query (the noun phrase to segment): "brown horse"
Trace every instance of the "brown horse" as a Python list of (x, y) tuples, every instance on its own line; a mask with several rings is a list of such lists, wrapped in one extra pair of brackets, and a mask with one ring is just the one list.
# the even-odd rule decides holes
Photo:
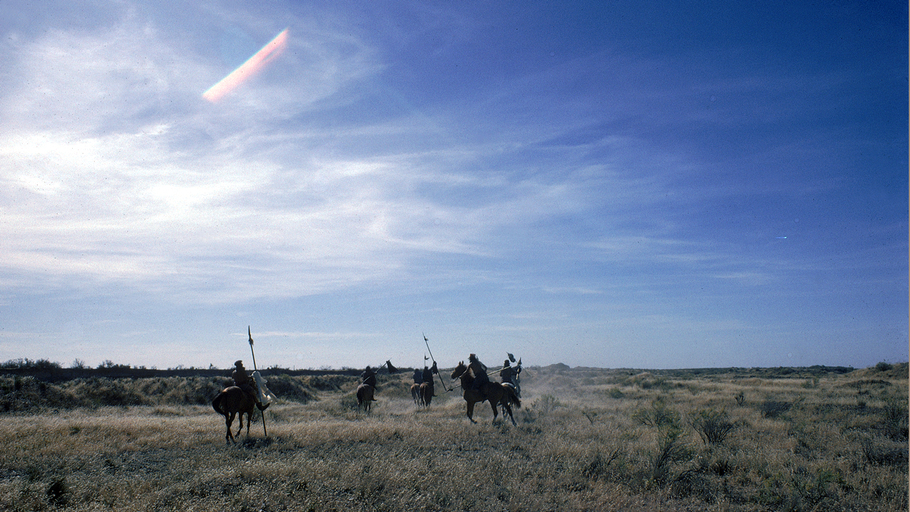
[(419, 385), (419, 404), (425, 407), (429, 407), (431, 403), (433, 397), (435, 393), (434, 386), (434, 382), (425, 382)]
[(490, 381), (485, 383), (482, 390), (487, 396), (483, 396), (478, 391), (473, 389), (474, 377), (473, 372), (461, 361), (451, 374), (452, 379), (460, 378), (464, 398), (467, 403), (467, 415), (472, 424), (477, 422), (472, 418), (475, 403), (489, 400), (493, 413), (493, 423), (498, 419), (498, 405), (503, 406), (504, 414), (508, 413), (512, 423), (516, 425), (510, 405), (514, 403), (517, 408), (521, 408), (521, 403), (513, 387)]
[(362, 407), (366, 412), (370, 412), (372, 401), (375, 401), (374, 394), (374, 388), (368, 384), (360, 384), (357, 389), (356, 394), (359, 407)]
[(219, 393), (212, 402), (214, 410), (225, 417), (226, 429), (226, 443), (236, 442), (231, 432), (231, 426), (236, 414), (239, 414), (239, 426), (237, 434), (239, 436), (243, 426), (243, 415), (247, 414), (247, 437), (249, 438), (249, 431), (255, 404), (254, 398), (237, 386), (230, 386)]
[(420, 390), (421, 384), (415, 383), (410, 386), (410, 390), (412, 398), (415, 404), (420, 405), (421, 401)]

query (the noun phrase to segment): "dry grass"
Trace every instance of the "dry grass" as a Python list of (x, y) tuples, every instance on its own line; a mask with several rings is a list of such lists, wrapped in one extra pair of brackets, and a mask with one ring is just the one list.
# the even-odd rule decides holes
[[(201, 511), (366, 510), (908, 510), (907, 365), (902, 368), (837, 375), (743, 375), (736, 373), (639, 372), (612, 370), (527, 369), (523, 374), (523, 408), (516, 410), (517, 428), (506, 422), (491, 424), (490, 406), (482, 404), (475, 413), (478, 425), (468, 423), (460, 396), (439, 391), (430, 410), (418, 409), (411, 401), (405, 380), (383, 382), (371, 415), (357, 411), (352, 393), (356, 380), (347, 378), (306, 388), (304, 400), (275, 403), (266, 413), (269, 438), (263, 436), (261, 422), (253, 425), (251, 438), (237, 446), (225, 446), (223, 420), (206, 405), (191, 405), (179, 399), (154, 405), (29, 410), (0, 417), (0, 510), (197, 510)], [(706, 421), (733, 425), (721, 435), (705, 438)], [(174, 381), (167, 393), (194, 398), (199, 392)], [(78, 399), (73, 387), (44, 389), (45, 393), (65, 392)], [(9, 389), (2, 397), (9, 402), (20, 399)], [(186, 386), (210, 386), (190, 379)], [(118, 383), (127, 397), (130, 384)], [(300, 383), (283, 382), (291, 390)]]

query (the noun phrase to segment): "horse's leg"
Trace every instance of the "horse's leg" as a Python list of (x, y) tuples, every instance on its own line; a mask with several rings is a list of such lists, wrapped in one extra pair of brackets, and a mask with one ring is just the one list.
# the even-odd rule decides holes
[(250, 410), (251, 411), (247, 411), (247, 416), (246, 437), (249, 438), (250, 436), (250, 426), (252, 422), (252, 411)]
[(514, 419), (512, 409), (510, 405), (507, 400), (504, 400), (502, 404), (504, 412), (503, 415), (507, 412), (513, 424), (513, 426), (517, 426), (517, 425)]
[(241, 410), (237, 415), (239, 423), (238, 432), (237, 430), (236, 436), (240, 436), (241, 432), (243, 428), (243, 414), (244, 414)]
[(467, 402), (467, 415), (469, 419), (472, 423), (476, 423), (472, 416), (473, 416), (474, 402), (469, 400)]
[(233, 436), (231, 432), (231, 426), (235, 415), (236, 414), (232, 412), (225, 415), (226, 429), (227, 431), (226, 436), (226, 440), (228, 444), (235, 441)]
[(493, 423), (495, 423), (498, 417), (498, 406), (502, 400), (502, 387), (497, 384), (490, 383), (488, 387), (488, 397), (491, 408), (493, 412)]
[(498, 417), (498, 411), (497, 402), (496, 402), (491, 399), (490, 401), (490, 405), (493, 412), (493, 418), (492, 422), (495, 423)]

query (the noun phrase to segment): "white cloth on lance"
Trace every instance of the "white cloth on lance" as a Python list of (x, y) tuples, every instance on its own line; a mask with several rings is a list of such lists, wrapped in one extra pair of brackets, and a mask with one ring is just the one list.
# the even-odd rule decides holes
[(252, 375), (257, 387), (259, 402), (264, 405), (272, 402), (275, 398), (271, 391), (267, 388), (265, 379), (263, 379), (258, 371), (254, 371)]

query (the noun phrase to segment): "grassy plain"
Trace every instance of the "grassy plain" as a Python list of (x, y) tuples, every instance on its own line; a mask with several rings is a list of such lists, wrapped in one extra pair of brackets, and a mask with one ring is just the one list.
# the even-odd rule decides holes
[(249, 438), (235, 446), (225, 445), (223, 420), (207, 404), (224, 379), (197, 378), (86, 380), (46, 383), (27, 377), (0, 376), (0, 457), (0, 510), (242, 511), (491, 510), (908, 510), (908, 377), (906, 363), (844, 373), (821, 368), (652, 371), (551, 367), (526, 369), (522, 376), (523, 408), (515, 410), (516, 427), (507, 421), (493, 424), (489, 406), (481, 403), (475, 414), (478, 424), (468, 422), (460, 393), (440, 390), (430, 409), (420, 409), (409, 399), (407, 375), (381, 375), (377, 400), (370, 415), (357, 410), (353, 394), (356, 376), (296, 377), (266, 375), (272, 390), (284, 398), (266, 411), (267, 438), (260, 422), (254, 424)]

